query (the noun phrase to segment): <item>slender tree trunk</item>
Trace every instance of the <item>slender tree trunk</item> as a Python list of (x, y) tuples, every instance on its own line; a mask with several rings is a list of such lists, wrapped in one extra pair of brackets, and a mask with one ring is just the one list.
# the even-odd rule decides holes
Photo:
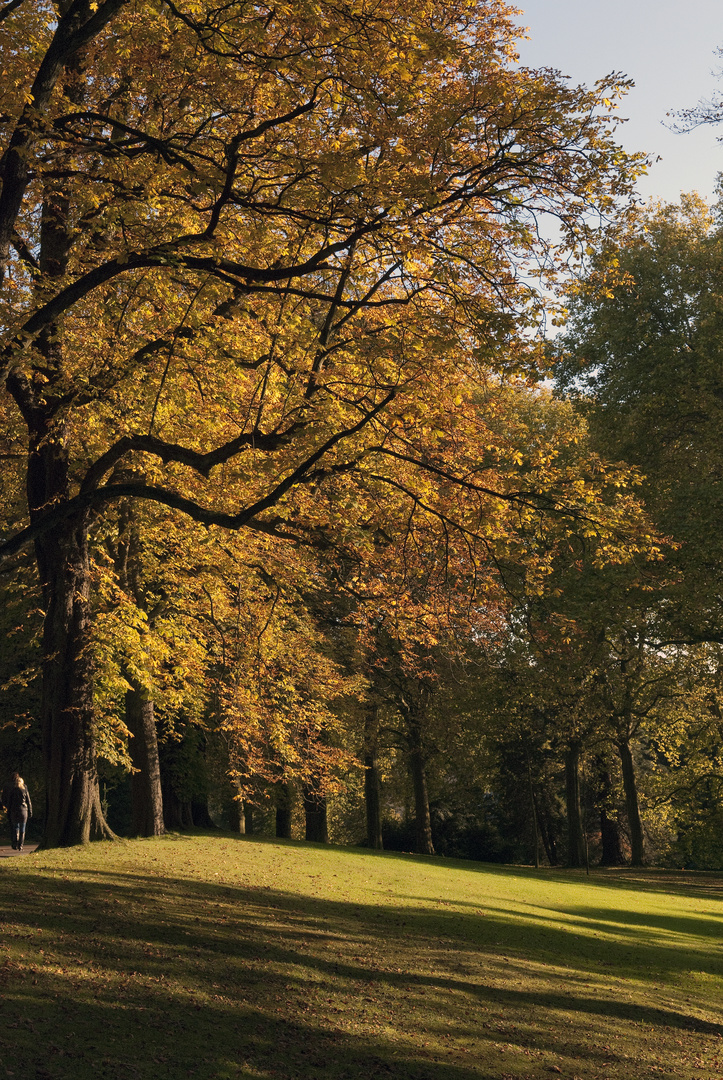
[(328, 844), (327, 801), (314, 784), (304, 785), (303, 795), (306, 823), (305, 840)]
[(380, 780), (377, 756), (378, 708), (374, 706), (368, 711), (365, 722), (364, 758), (365, 776), (365, 803), (368, 847), (378, 850), (383, 850), (381, 815)]
[(585, 865), (585, 839), (583, 831), (580, 796), (580, 778), (579, 774), (580, 752), (580, 745), (575, 743), (570, 746), (565, 755), (566, 793), (566, 803), (568, 830), (568, 866), (573, 867), (581, 867)]
[(291, 791), (288, 783), (283, 782), (276, 785), (276, 799), (275, 830), (277, 838), (291, 839), (292, 810), (292, 802)]
[[(123, 674), (130, 687), (125, 700), (126, 724), (131, 734), (129, 741), (129, 753), (134, 771), (131, 778), (132, 827), (133, 835), (142, 836), (162, 835), (165, 831), (161, 774), (153, 698), (147, 687), (126, 667)], [(141, 541), (131, 502), (125, 500), (119, 509), (119, 533), (114, 555), (116, 572), (121, 588), (132, 597), (137, 607), (147, 616), (149, 629), (153, 627), (154, 617), (148, 613), (142, 578)]]
[(536, 868), (540, 869), (540, 832), (538, 824), (538, 814), (530, 763), (529, 758), (529, 754), (527, 754), (527, 767), (529, 791), (534, 850), (534, 862)]
[(252, 805), (246, 802), (243, 806), (243, 810), (244, 830), (247, 835), (253, 835), (254, 831), (254, 809)]
[(600, 862), (600, 866), (618, 866), (624, 863), (619, 827), (617, 821), (610, 817), (607, 810), (608, 801), (611, 795), (613, 785), (611, 775), (602, 762), (599, 762), (600, 789), (599, 794), (601, 841), (602, 850)]
[(135, 836), (155, 836), (164, 834), (163, 805), (158, 745), (153, 701), (145, 688), (126, 673), (126, 678), (132, 687), (126, 694), (126, 724), (132, 736), (129, 742), (129, 751), (134, 771), (131, 777), (132, 831)]
[(413, 786), (415, 809), (415, 849), (418, 854), (434, 855), (426, 773), (426, 757), (423, 744), (421, 726), (421, 717), (411, 712), (407, 716), (407, 733), (409, 741), (409, 766)]
[(633, 760), (628, 738), (621, 738), (617, 744), (621, 760), (623, 783), (630, 835), (631, 849), (631, 866), (644, 866), (644, 840)]
[(227, 775), (227, 790), (229, 794), (230, 802), (230, 807), (228, 818), (231, 829), (242, 835), (246, 833), (246, 820), (244, 810), (244, 801), (239, 797), (240, 793), (240, 786), (233, 775)]
[(538, 814), (538, 821), (540, 833), (547, 858), (551, 867), (557, 866), (559, 862), (557, 851), (557, 843), (553, 828), (548, 816), (547, 812)]

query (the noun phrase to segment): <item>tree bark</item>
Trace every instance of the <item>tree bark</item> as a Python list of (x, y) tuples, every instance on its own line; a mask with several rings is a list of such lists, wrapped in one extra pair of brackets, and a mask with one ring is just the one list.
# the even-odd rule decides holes
[(619, 866), (624, 864), (625, 860), (622, 849), (619, 826), (617, 822), (608, 815), (607, 810), (603, 806), (600, 811), (601, 842), (602, 848), (600, 862), (600, 866)]
[(127, 681), (131, 684), (131, 688), (126, 694), (126, 724), (132, 736), (129, 742), (129, 751), (134, 771), (131, 777), (132, 827), (133, 836), (158, 836), (165, 832), (159, 756), (153, 701), (146, 689), (126, 674)]
[(601, 840), (602, 848), (600, 862), (600, 866), (616, 866), (623, 865), (625, 861), (622, 850), (619, 826), (616, 820), (610, 817), (607, 811), (607, 805), (612, 789), (612, 778), (606, 767), (599, 765), (600, 787), (599, 793)]
[(325, 796), (320, 793), (315, 784), (306, 784), (304, 788), (303, 795), (306, 823), (305, 840), (321, 843), (328, 843), (327, 801)]
[(631, 848), (631, 866), (644, 866), (644, 839), (633, 760), (628, 738), (621, 738), (617, 744), (621, 760), (623, 783), (630, 836)]
[[(113, 837), (102, 812), (96, 762), (92, 659), (90, 653), (90, 574), (87, 513), (81, 512), (36, 539), (35, 550), (45, 614), (43, 637), (42, 741), (46, 786), (44, 847), (86, 843), (92, 839)], [(15, 372), (8, 377), (7, 386), (27, 424), (29, 437), (26, 488), (31, 524), (51, 507), (66, 504), (70, 496), (69, 439), (64, 401), (66, 391), (62, 331), (57, 324), (51, 322), (36, 340), (37, 351), (42, 360), (43, 377)], [(43, 193), (40, 219), (38, 263), (38, 300), (43, 303), (45, 289), (65, 275), (75, 233), (63, 185), (49, 179)], [(72, 100), (71, 85), (82, 61), (74, 48), (66, 57), (63, 94)]]
[(229, 809), (228, 818), (231, 829), (242, 835), (246, 833), (246, 820), (244, 810), (244, 801), (239, 797), (240, 791), (240, 786), (233, 775), (228, 775)]
[(555, 867), (559, 864), (559, 860), (557, 850), (557, 842), (552, 823), (549, 818), (549, 810), (538, 814), (538, 823), (543, 844), (548, 861), (551, 867)]
[(291, 812), (292, 808), (291, 791), (288, 783), (283, 783), (277, 784), (276, 793), (275, 832), (277, 838), (291, 839)]
[(377, 850), (383, 850), (381, 818), (380, 779), (377, 756), (378, 709), (375, 705), (368, 711), (365, 722), (365, 740), (364, 759), (365, 775), (364, 779), (367, 838), (368, 847)]
[[(80, 518), (37, 541), (36, 552), (44, 599), (42, 722), (43, 755), (46, 782), (45, 830), (43, 843), (45, 847), (65, 846), (115, 836), (107, 825), (102, 811), (96, 765), (92, 671), (90, 652), (89, 565), (86, 521)], [(31, 505), (40, 505), (43, 497), (37, 488), (52, 479), (42, 474), (41, 462), (30, 458), (29, 487), (35, 488)]]
[(536, 868), (540, 869), (540, 832), (539, 828), (537, 806), (528, 753), (527, 758), (527, 767), (529, 791), (534, 850), (534, 863)]
[(409, 742), (409, 765), (413, 786), (415, 809), (415, 849), (418, 854), (434, 855), (426, 773), (426, 757), (423, 744), (420, 717), (410, 713), (407, 717), (407, 730)]
[(568, 833), (568, 866), (577, 868), (585, 865), (585, 839), (583, 831), (580, 797), (580, 779), (579, 774), (580, 752), (580, 744), (574, 743), (567, 750), (565, 756), (566, 791), (566, 802)]

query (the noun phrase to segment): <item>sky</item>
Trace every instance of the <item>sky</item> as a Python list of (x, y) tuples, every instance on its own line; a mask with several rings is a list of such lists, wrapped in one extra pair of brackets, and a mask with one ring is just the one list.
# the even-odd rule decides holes
[(521, 62), (531, 67), (555, 67), (576, 82), (589, 84), (613, 71), (622, 71), (637, 84), (620, 105), (619, 113), (630, 121), (618, 129), (618, 138), (627, 151), (642, 150), (660, 159), (637, 184), (642, 197), (676, 201), (682, 191), (696, 191), (710, 199), (713, 195), (717, 174), (723, 170), (723, 128), (707, 125), (681, 135), (665, 127), (673, 122), (666, 113), (691, 107), (723, 90), (723, 56), (716, 55), (716, 49), (723, 46), (723, 0), (516, 0), (516, 6), (523, 9), (518, 22), (528, 28), (529, 39), (519, 44)]

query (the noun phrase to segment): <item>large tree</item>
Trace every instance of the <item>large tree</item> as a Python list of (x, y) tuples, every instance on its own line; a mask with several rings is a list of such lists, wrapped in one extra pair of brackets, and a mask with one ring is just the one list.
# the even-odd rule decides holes
[(288, 535), (322, 527), (310, 498), (295, 507), (297, 488), (365, 467), (368, 448), (410, 451), (405, 433), (423, 423), (426, 399), (454, 401), (453, 387), (536, 315), (528, 269), (556, 269), (537, 223), (540, 214), (553, 213), (570, 240), (590, 206), (610, 208), (629, 183), (628, 163), (612, 141), (608, 104), (617, 87), (572, 88), (552, 74), (514, 66), (514, 29), (508, 9), (496, 0), (415, 2), (215, 5), (133, 0), (26, 0), (0, 8), (0, 41), (6, 66), (0, 97), (0, 258), (3, 384), (9, 436), (27, 452), (27, 525), (3, 540), (3, 554), (34, 543), (45, 611), (42, 724), (46, 775), (46, 845), (69, 844), (106, 834), (96, 780), (91, 658), (89, 530), (103, 509), (120, 499), (153, 500), (207, 525)]
[(680, 204), (634, 211), (598, 239), (588, 272), (570, 296), (570, 318), (557, 371), (560, 385), (588, 418), (594, 442), (603, 454), (638, 467), (642, 475), (641, 492), (647, 511), (659, 529), (677, 543), (667, 549), (659, 584), (665, 600), (653, 602), (658, 617), (650, 627), (651, 637), (681, 641), (720, 640), (723, 630), (721, 582), (723, 554), (718, 524), (723, 510), (723, 478), (720, 433), (723, 416), (723, 306), (718, 282), (723, 268), (723, 236), (716, 214), (697, 196), (685, 196)]

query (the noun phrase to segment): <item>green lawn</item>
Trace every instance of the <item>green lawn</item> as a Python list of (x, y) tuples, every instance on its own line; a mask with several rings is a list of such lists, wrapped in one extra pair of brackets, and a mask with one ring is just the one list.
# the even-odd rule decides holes
[(197, 834), (33, 854), (0, 863), (1, 944), (0, 982), (0, 1074), (24, 1080), (127, 1078), (201, 1078), (469, 1080), (480, 1078), (690, 1078), (723, 1078), (723, 876), (621, 871), (583, 874), (486, 865), (303, 844)]

